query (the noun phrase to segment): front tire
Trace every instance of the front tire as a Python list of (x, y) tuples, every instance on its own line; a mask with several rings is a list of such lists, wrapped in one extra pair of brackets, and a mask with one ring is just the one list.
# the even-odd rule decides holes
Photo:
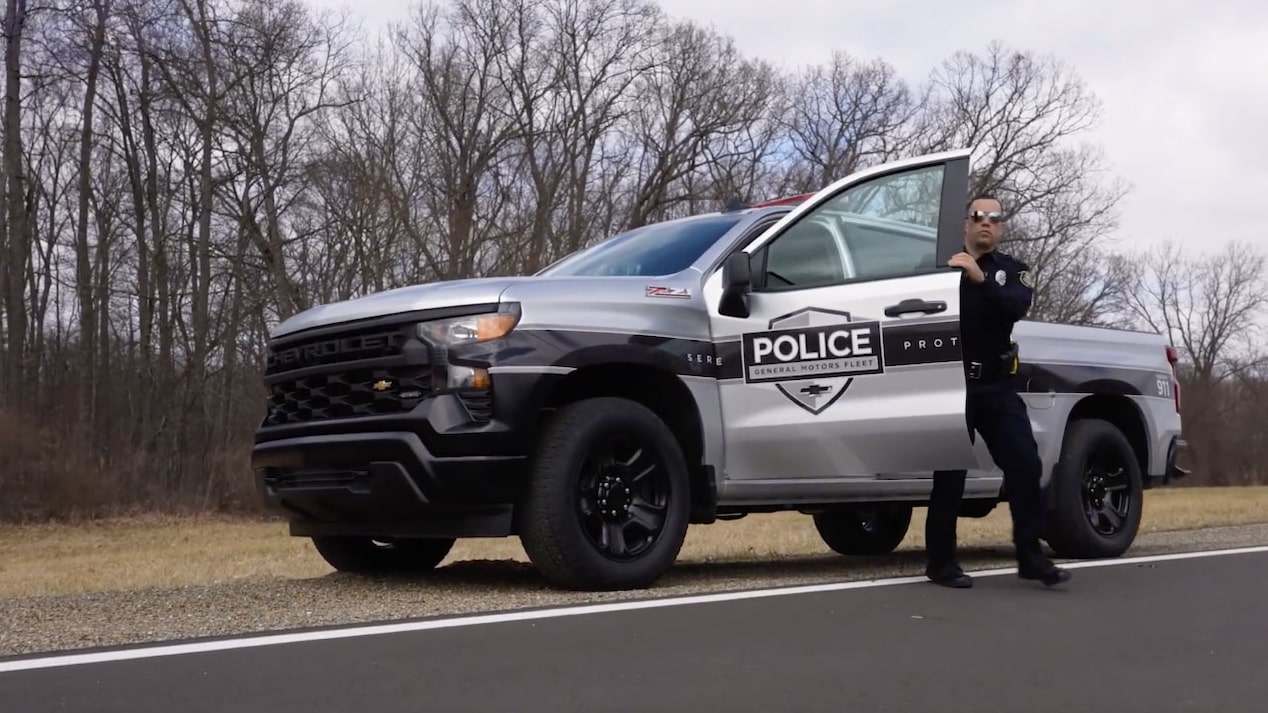
[(317, 552), (337, 571), (368, 575), (389, 574), (414, 574), (431, 571), (443, 561), (455, 543), (455, 538), (402, 539), (390, 541), (379, 541), (369, 537), (335, 536), (316, 536), (311, 538)]
[(527, 493), (517, 510), (517, 530), (528, 557), (551, 585), (565, 589), (603, 591), (646, 588), (652, 585), (676, 561), (687, 532), (690, 503), (688, 470), (676, 437), (652, 410), (628, 399), (605, 397), (585, 400), (564, 406), (546, 427), (539, 444)]
[(869, 505), (851, 506), (818, 513), (813, 516), (814, 524), (821, 538), (830, 549), (842, 555), (855, 555), (872, 556), (888, 554), (895, 550), (906, 537), (912, 517), (912, 506), (901, 503), (881, 503)]
[(1048, 515), (1049, 524), (1046, 539), (1059, 558), (1115, 558), (1129, 549), (1138, 532), (1143, 507), (1143, 482), (1140, 465), (1128, 438), (1113, 424), (1098, 418), (1073, 421), (1068, 430), (1059, 463), (1053, 474), (1054, 508)]

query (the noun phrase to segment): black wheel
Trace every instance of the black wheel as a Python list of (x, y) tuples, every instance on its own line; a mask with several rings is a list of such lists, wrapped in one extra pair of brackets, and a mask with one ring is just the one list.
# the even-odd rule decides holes
[(311, 539), (317, 551), (332, 567), (339, 571), (364, 574), (419, 573), (433, 570), (447, 556), (455, 542), (455, 538), (443, 538), (378, 540), (368, 537), (334, 536), (316, 536)]
[(676, 560), (687, 532), (690, 501), (687, 465), (674, 435), (652, 410), (630, 400), (607, 397), (576, 402), (561, 409), (545, 429), (538, 447), (528, 492), (517, 510), (517, 530), (530, 560), (553, 586), (578, 590), (612, 590), (646, 588), (654, 583)]
[(904, 539), (908, 531), (912, 515), (912, 506), (900, 503), (879, 503), (838, 508), (825, 512), (816, 513), (813, 517), (815, 526), (821, 538), (835, 552), (845, 555), (881, 555), (891, 553)]
[(1073, 422), (1067, 432), (1059, 464), (1053, 474), (1054, 508), (1048, 515), (1048, 531), (1045, 538), (1058, 556), (1070, 558), (1102, 558), (1119, 556), (1131, 546), (1138, 531), (1142, 513), (1143, 489), (1140, 465), (1128, 439), (1116, 426), (1104, 420), (1088, 419)]

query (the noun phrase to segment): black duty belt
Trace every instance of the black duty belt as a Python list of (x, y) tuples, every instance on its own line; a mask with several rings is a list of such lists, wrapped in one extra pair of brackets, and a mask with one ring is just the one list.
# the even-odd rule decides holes
[(970, 380), (977, 380), (990, 381), (1000, 379), (1008, 375), (1008, 371), (1004, 369), (1002, 364), (995, 362), (989, 362), (969, 361), (966, 365), (966, 377)]
[(1019, 366), (1018, 348), (1015, 342), (1007, 353), (1002, 354), (996, 359), (984, 362), (982, 361), (968, 360), (965, 365), (966, 376), (969, 380), (982, 381), (1000, 380), (1016, 374)]

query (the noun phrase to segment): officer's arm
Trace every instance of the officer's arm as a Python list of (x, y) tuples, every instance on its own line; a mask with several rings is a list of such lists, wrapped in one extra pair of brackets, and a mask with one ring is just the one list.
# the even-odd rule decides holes
[(1032, 304), (1033, 296), (1028, 265), (1019, 261), (1002, 267), (1007, 276), (1004, 286), (999, 285), (993, 274), (988, 274), (981, 286), (990, 304), (1012, 321), (1018, 321), (1024, 318)]

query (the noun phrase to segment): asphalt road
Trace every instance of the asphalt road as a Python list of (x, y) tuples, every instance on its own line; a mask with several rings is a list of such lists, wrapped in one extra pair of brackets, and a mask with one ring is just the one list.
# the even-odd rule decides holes
[(588, 614), (14, 671), (0, 668), (0, 710), (12, 713), (52, 711), (219, 712), (474, 711), (640, 711), (728, 711), (970, 712), (1091, 710), (1101, 712), (1268, 711), (1268, 629), (1262, 607), (1268, 587), (1268, 552), (1077, 569), (1072, 583), (1051, 591), (1008, 575), (980, 577), (972, 590), (949, 590), (920, 583)]

